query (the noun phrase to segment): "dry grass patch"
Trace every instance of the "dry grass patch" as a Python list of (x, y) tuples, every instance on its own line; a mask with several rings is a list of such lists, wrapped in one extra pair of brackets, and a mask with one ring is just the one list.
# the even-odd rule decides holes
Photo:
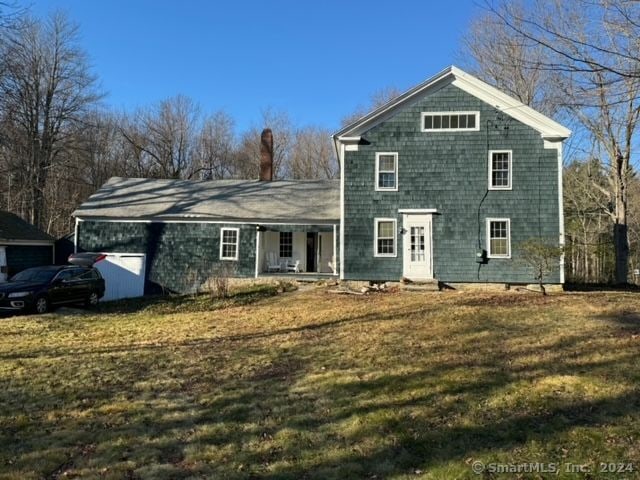
[[(455, 293), (412, 294), (392, 293), (360, 297), (330, 295), (321, 289), (277, 296), (258, 294), (248, 298), (209, 303), (199, 298), (123, 305), (87, 315), (20, 317), (0, 321), (0, 478), (229, 478), (233, 479), (478, 478), (470, 469), (471, 461), (589, 463), (596, 469), (590, 478), (637, 478), (638, 473), (606, 477), (596, 471), (599, 462), (630, 462), (640, 469), (640, 367), (640, 299), (631, 293), (577, 294), (547, 297), (513, 293)], [(557, 478), (584, 478), (562, 472)]]

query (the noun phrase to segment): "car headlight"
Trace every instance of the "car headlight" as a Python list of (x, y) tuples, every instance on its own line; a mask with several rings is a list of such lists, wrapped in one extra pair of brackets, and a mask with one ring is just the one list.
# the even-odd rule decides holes
[(8, 298), (20, 298), (25, 297), (31, 295), (32, 292), (28, 291), (24, 291), (22, 292), (13, 292), (8, 294)]

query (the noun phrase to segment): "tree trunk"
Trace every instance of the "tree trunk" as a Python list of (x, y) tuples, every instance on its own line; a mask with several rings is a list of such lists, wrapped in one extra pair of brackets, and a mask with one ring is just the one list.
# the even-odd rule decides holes
[(628, 283), (628, 265), (629, 253), (628, 232), (628, 228), (625, 221), (625, 223), (615, 223), (613, 232), (614, 234), (615, 258), (615, 283), (620, 285)]
[(626, 160), (622, 155), (618, 154), (616, 160), (614, 167), (615, 183), (615, 219), (613, 228), (615, 256), (615, 283), (620, 285), (628, 283), (629, 242), (628, 235), (627, 212), (627, 170), (628, 166)]

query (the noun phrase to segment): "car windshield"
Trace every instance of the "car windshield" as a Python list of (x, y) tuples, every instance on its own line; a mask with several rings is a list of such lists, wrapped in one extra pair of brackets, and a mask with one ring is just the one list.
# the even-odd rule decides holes
[(23, 271), (17, 274), (10, 279), (11, 282), (31, 282), (46, 283), (52, 280), (57, 271), (48, 269), (44, 269), (32, 268)]

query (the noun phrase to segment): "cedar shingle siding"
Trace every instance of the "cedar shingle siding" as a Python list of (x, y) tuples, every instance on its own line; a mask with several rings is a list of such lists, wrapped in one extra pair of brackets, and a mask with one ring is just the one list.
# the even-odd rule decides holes
[[(436, 208), (439, 214), (433, 216), (433, 263), (434, 277), (441, 281), (464, 282), (532, 282), (533, 278), (527, 267), (518, 261), (518, 243), (531, 238), (544, 237), (557, 245), (559, 236), (558, 176), (557, 149), (545, 149), (540, 133), (454, 86), (450, 84), (408, 106), (394, 116), (363, 134), (364, 144), (359, 145), (358, 151), (347, 151), (345, 155), (345, 235), (344, 270), (346, 279), (379, 280), (399, 280), (403, 274), (402, 235), (398, 235), (398, 254), (396, 258), (374, 258), (373, 251), (375, 217), (397, 217), (399, 229), (402, 225), (402, 216), (397, 209), (412, 208)], [(512, 259), (489, 259), (487, 264), (479, 266), (474, 259), (479, 240), (482, 248), (487, 249), (485, 226), (487, 217), (507, 217), (511, 219)], [(458, 132), (421, 132), (421, 113), (427, 111), (468, 111), (480, 111), (480, 131)], [(488, 150), (513, 149), (513, 191), (488, 191)], [(375, 192), (375, 152), (398, 152), (399, 188), (397, 192)], [(560, 282), (557, 270), (547, 281)]]
[[(235, 270), (234, 277), (252, 277), (255, 271), (255, 243), (256, 231), (254, 225), (199, 223), (162, 223), (81, 221), (78, 225), (78, 241), (79, 251), (93, 251), (119, 253), (146, 253), (146, 278), (145, 293), (151, 293), (163, 289), (175, 292), (189, 291), (212, 275), (223, 263), (234, 265)], [(220, 261), (220, 229), (225, 227), (240, 228), (239, 251), (238, 261)]]

